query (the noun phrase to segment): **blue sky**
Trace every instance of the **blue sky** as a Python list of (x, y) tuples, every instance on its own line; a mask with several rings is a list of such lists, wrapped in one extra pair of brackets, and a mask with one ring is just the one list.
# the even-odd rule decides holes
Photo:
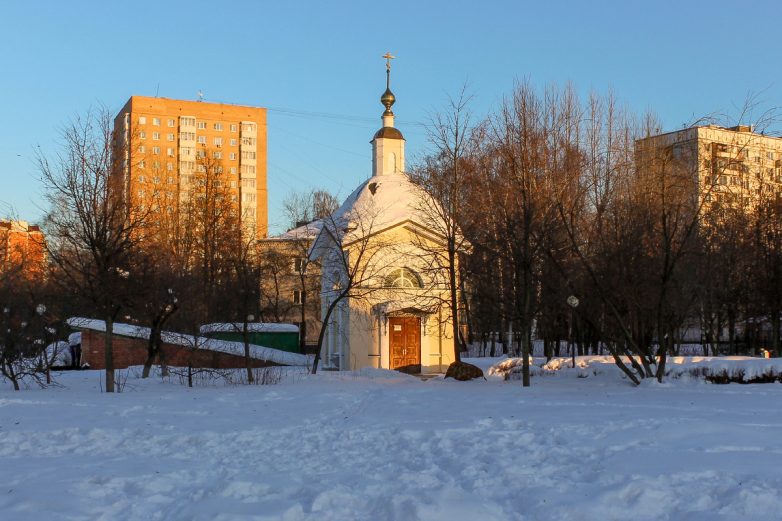
[(423, 123), (467, 82), (474, 97), (472, 111), (479, 117), (496, 107), (519, 79), (529, 78), (536, 85), (571, 81), (580, 92), (613, 90), (633, 111), (655, 110), (669, 131), (699, 116), (714, 113), (735, 113), (750, 92), (758, 94), (763, 108), (782, 105), (782, 71), (780, 49), (782, 1), (577, 2), (467, 1), (300, 2), (263, 1), (27, 1), (3, 0), (0, 13), (0, 216), (13, 211), (21, 218), (36, 222), (44, 213), (40, 184), (32, 157), (36, 146), (49, 153), (57, 150), (59, 129), (72, 117), (102, 103), (116, 112), (132, 94), (195, 100), (198, 90), (210, 101), (269, 107), (268, 154), (269, 221), (273, 231), (284, 228), (280, 202), (289, 191), (323, 187), (344, 198), (371, 170), (369, 139), (380, 124), (379, 96), (384, 89), (384, 63), (380, 56), (390, 49), (396, 56), (393, 74), (397, 123), (407, 139), (408, 163), (427, 151)]

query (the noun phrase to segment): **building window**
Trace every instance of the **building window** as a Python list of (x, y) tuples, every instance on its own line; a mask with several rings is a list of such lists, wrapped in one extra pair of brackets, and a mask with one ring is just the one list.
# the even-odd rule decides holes
[(222, 152), (218, 151), (216, 151), (213, 153), (213, 157), (216, 159), (222, 159)]
[[(146, 161), (143, 160), (139, 161), (139, 168), (145, 168), (145, 162)], [(143, 182), (143, 176), (141, 176), (141, 182)]]
[(173, 133), (168, 133), (167, 136), (167, 140), (170, 141), (174, 141), (175, 139), (175, 134)]
[[(235, 167), (230, 167), (230, 173), (235, 175), (237, 172), (237, 168)], [(234, 181), (234, 185), (235, 187), (235, 183)]]
[(155, 154), (160, 154), (161, 148), (157, 146), (153, 146), (155, 147), (152, 147), (152, 153)]
[(246, 132), (251, 133), (255, 131), (255, 125), (251, 123), (246, 123), (248, 124), (243, 124), (243, 132)]
[(246, 151), (242, 151), (242, 159), (252, 159), (252, 160), (256, 159), (256, 152)]
[(145, 176), (141, 175), (139, 176), (138, 177), (138, 182), (140, 183), (144, 183), (145, 181)]
[(235, 152), (231, 152), (229, 155), (229, 159), (232, 160), (236, 160), (237, 155), (236, 154)]
[(423, 286), (422, 282), (418, 274), (408, 268), (400, 268), (395, 270), (394, 270), (385, 277), (384, 282), (384, 287), (399, 288), (422, 288)]
[(142, 154), (146, 153), (145, 152), (145, 147), (146, 146), (142, 145), (138, 147), (138, 152)]
[(197, 135), (193, 132), (181, 132), (180, 135), (180, 140), (185, 141), (195, 141)]
[(167, 150), (167, 156), (172, 157), (174, 156), (174, 150), (172, 147), (168, 147)]
[(139, 134), (139, 138), (142, 139), (146, 139), (146, 133), (144, 131), (140, 131)]
[(176, 124), (175, 119), (168, 119), (167, 122), (167, 126), (170, 127), (175, 127)]
[(241, 183), (242, 188), (255, 188), (256, 186), (256, 180), (254, 179), (243, 179), (242, 178)]
[(230, 145), (232, 146), (236, 146), (237, 144), (237, 140), (235, 138), (231, 138), (233, 139), (230, 139)]
[[(166, 170), (170, 172), (173, 171), (173, 164), (171, 162), (167, 162), (166, 166)], [(170, 177), (169, 179), (171, 179)]]
[(199, 121), (198, 124), (197, 128), (200, 130), (203, 130), (207, 128), (206, 122), (202, 121)]
[(152, 124), (155, 126), (160, 126), (160, 119), (156, 117), (155, 117), (153, 118), (152, 119)]
[(293, 304), (298, 305), (302, 304), (302, 294), (301, 290), (293, 290)]
[(138, 119), (138, 123), (141, 124), (146, 124), (146, 117), (143, 116), (139, 116)]
[(255, 165), (242, 165), (241, 168), (241, 173), (244, 175), (249, 174), (253, 174), (253, 176), (256, 172), (256, 168)]
[(158, 132), (153, 132), (152, 137), (153, 140), (159, 140), (160, 138), (160, 133)]
[(206, 156), (206, 152), (203, 150), (198, 150), (196, 156), (199, 158), (205, 158)]
[(242, 145), (251, 146), (255, 146), (256, 144), (256, 138), (248, 137), (243, 137), (241, 141)]
[(206, 136), (198, 136), (197, 141), (200, 144), (206, 145), (207, 140)]
[[(235, 124), (231, 124), (230, 127), (230, 132), (237, 132), (237, 125)], [(234, 141), (236, 140), (231, 140)], [(235, 144), (234, 142), (233, 144)]]
[(300, 257), (296, 257), (298, 258), (293, 259), (292, 268), (294, 273), (302, 273), (304, 270), (305, 265), (304, 258)]
[(214, 140), (214, 145), (218, 146), (222, 146), (223, 142), (223, 138), (221, 137), (215, 137)]
[(214, 130), (218, 131), (222, 131), (223, 130), (223, 126), (222, 123), (214, 123)]
[(196, 122), (196, 121), (194, 117), (182, 117), (181, 116), (180, 121), (181, 126), (191, 126), (189, 127), (195, 126)]

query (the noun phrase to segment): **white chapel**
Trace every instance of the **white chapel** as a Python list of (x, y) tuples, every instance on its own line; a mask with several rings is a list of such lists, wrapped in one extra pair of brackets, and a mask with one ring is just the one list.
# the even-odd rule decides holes
[(394, 125), (394, 114), (391, 108), (396, 101), (390, 87), (390, 53), (386, 57), (387, 87), (380, 99), (386, 110), (382, 113), (382, 126), (372, 138), (372, 176), (360, 185), (331, 217), (325, 220), (321, 231), (310, 249), (310, 258), (319, 260), (322, 266), (321, 305), (325, 330), (320, 365), (321, 369), (352, 370), (368, 367), (391, 369), (412, 373), (443, 373), (454, 360), (454, 345), (445, 273), (433, 267), (432, 257), (442, 240), (434, 231), (437, 227), (428, 225), (436, 212), (427, 211), (427, 205), (435, 204), (409, 178), (405, 171), (405, 138)]

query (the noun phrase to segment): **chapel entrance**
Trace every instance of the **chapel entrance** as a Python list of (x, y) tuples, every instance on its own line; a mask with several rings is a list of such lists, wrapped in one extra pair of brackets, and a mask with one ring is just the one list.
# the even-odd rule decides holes
[(389, 342), (389, 349), (390, 369), (412, 374), (421, 372), (421, 319), (417, 317), (389, 317), (389, 324), (390, 333)]

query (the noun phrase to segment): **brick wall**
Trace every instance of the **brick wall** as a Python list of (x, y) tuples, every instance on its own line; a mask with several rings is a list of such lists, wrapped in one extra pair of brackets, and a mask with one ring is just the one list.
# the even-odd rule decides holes
[[(196, 350), (173, 344), (163, 343), (161, 348), (166, 362), (169, 366), (205, 368), (224, 369), (245, 367), (244, 357), (226, 353), (201, 349)], [(122, 369), (134, 365), (143, 365), (147, 356), (147, 340), (113, 335), (113, 356), (115, 369)], [(81, 335), (82, 341), (82, 361), (88, 363), (92, 369), (105, 369), (105, 337), (103, 332), (88, 330), (83, 330)], [(252, 367), (264, 367), (278, 364), (261, 360), (252, 359), (251, 363)]]

